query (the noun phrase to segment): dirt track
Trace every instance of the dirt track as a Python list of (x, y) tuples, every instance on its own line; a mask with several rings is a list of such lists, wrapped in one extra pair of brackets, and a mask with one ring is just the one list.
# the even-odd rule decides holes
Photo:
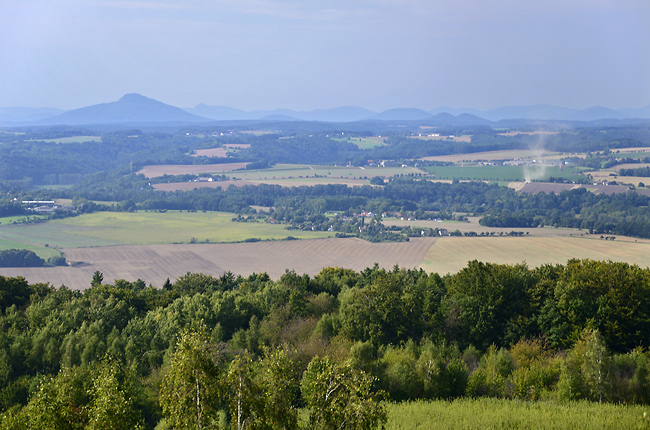
[(227, 244), (140, 245), (87, 248), (71, 248), (63, 250), (69, 262), (83, 262), (76, 266), (45, 268), (20, 268), (0, 269), (0, 274), (7, 276), (24, 276), (30, 283), (49, 282), (55, 286), (65, 285), (72, 289), (83, 289), (88, 287), (95, 271), (103, 272), (105, 282), (111, 282), (115, 279), (135, 280), (139, 278), (155, 286), (161, 286), (167, 277), (173, 280), (188, 272), (200, 272), (217, 276), (229, 270), (236, 274), (248, 275), (254, 272), (267, 272), (273, 279), (277, 279), (288, 269), (293, 269), (299, 274), (317, 275), (324, 267), (335, 266), (358, 270), (377, 264), (390, 270), (395, 264), (408, 268), (418, 267), (429, 249), (435, 242), (436, 238), (416, 238), (408, 242), (374, 244), (358, 239), (325, 239)]

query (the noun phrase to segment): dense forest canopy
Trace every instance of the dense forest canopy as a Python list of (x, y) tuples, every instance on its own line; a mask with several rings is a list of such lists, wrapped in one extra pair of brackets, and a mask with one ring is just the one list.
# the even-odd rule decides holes
[[(473, 261), (457, 274), (443, 277), (418, 270), (368, 268), (360, 272), (328, 267), (314, 277), (288, 272), (275, 282), (263, 273), (240, 278), (227, 273), (220, 277), (190, 273), (157, 289), (141, 280), (106, 284), (98, 271), (85, 292), (28, 283), (23, 279), (0, 277), (0, 407), (4, 411), (0, 428), (19, 428), (23, 420), (63, 422), (73, 413), (79, 427), (92, 427), (112, 413), (123, 422), (153, 428), (159, 421), (176, 428), (196, 421), (196, 401), (202, 405), (203, 423), (249, 419), (258, 423), (284, 421), (287, 428), (296, 428), (296, 409), (309, 404), (312, 428), (331, 428), (329, 423), (340, 423), (355, 403), (369, 424), (385, 420), (385, 410), (368, 400), (386, 397), (395, 400), (488, 396), (527, 399), (584, 399), (650, 404), (650, 357), (645, 349), (650, 329), (650, 270), (622, 263), (574, 260), (565, 264), (531, 269), (523, 265), (499, 265)], [(326, 385), (334, 381), (343, 387), (329, 408), (320, 409)], [(112, 411), (118, 399), (124, 408)], [(201, 386), (201, 396), (196, 398), (196, 383)], [(57, 411), (45, 406), (55, 401)]]

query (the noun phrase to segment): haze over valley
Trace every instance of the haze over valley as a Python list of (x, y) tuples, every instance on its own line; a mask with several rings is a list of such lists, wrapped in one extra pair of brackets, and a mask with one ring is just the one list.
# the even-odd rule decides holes
[(440, 1), (151, 0), (0, 1), (0, 430), (34, 428), (81, 429), (263, 429), (304, 430), (455, 428), (647, 428), (650, 393), (650, 84), (650, 4), (646, 0)]

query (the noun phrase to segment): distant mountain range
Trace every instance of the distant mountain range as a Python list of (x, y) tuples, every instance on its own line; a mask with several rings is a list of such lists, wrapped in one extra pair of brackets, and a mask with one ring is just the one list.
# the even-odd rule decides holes
[(511, 120), (530, 120), (581, 121), (641, 119), (650, 119), (650, 105), (644, 108), (615, 110), (604, 107), (596, 107), (580, 110), (550, 105), (516, 106), (501, 107), (484, 111), (475, 109), (458, 109), (442, 107), (428, 111), (412, 108), (401, 108), (391, 109), (378, 113), (359, 107), (352, 106), (306, 111), (296, 111), (285, 109), (246, 111), (224, 106), (212, 106), (201, 104), (193, 108), (182, 109), (136, 94), (127, 94), (117, 101), (99, 104), (68, 111), (50, 108), (4, 107), (0, 109), (0, 125), (8, 126), (27, 125), (66, 125), (174, 123), (179, 124), (224, 121), (311, 121), (334, 122), (375, 121), (412, 121), (425, 124), (474, 125), (489, 124), (496, 121)]

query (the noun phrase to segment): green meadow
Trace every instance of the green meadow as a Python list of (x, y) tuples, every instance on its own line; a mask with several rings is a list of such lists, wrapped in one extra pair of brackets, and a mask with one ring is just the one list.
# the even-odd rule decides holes
[(54, 221), (54, 223), (73, 228), (74, 235), (85, 237), (100, 241), (114, 241), (131, 244), (158, 244), (204, 242), (238, 242), (253, 238), (264, 240), (284, 239), (288, 236), (299, 238), (318, 238), (331, 236), (326, 232), (305, 232), (297, 230), (286, 230), (284, 225), (270, 224), (263, 222), (232, 222), (233, 214), (210, 212), (189, 212), (171, 211), (163, 213), (142, 211), (133, 213), (119, 212), (98, 212), (77, 217)]
[(370, 149), (374, 148), (378, 146), (385, 146), (385, 138), (377, 137), (350, 137), (348, 138), (337, 138), (333, 140), (344, 142), (348, 142), (356, 145), (360, 149)]
[(385, 430), (444, 429), (602, 429), (650, 429), (650, 407), (613, 404), (600, 404), (583, 401), (567, 403), (545, 401), (531, 402), (512, 400), (502, 400), (490, 398), (460, 399), (453, 401), (420, 401), (401, 403), (392, 403), (388, 405), (388, 420)]
[(543, 167), (531, 166), (484, 166), (472, 165), (460, 166), (456, 166), (438, 166), (422, 167), (423, 170), (435, 175), (435, 179), (448, 180), (473, 180), (505, 182), (516, 181), (523, 181), (529, 179), (545, 181), (551, 177), (562, 178), (569, 180), (580, 180), (585, 178), (579, 174), (580, 170), (576, 168)]
[(372, 167), (342, 166), (303, 165), (295, 164), (278, 164), (268, 169), (228, 172), (227, 176), (240, 179), (253, 181), (260, 180), (289, 179), (299, 179), (316, 176), (323, 177), (361, 179), (369, 179), (375, 176), (391, 177), (398, 175), (419, 174), (423, 171), (412, 167)]
[(333, 233), (292, 230), (287, 230), (284, 225), (255, 222), (232, 222), (233, 214), (209, 212), (189, 212), (171, 211), (163, 213), (141, 211), (133, 213), (119, 212), (99, 212), (37, 224), (0, 225), (0, 249), (29, 249), (44, 258), (59, 254), (53, 247), (63, 248), (90, 247), (131, 244), (162, 244), (204, 242), (218, 243), (229, 242), (239, 242), (252, 239), (267, 240), (280, 240), (290, 236), (299, 239), (331, 237)]

